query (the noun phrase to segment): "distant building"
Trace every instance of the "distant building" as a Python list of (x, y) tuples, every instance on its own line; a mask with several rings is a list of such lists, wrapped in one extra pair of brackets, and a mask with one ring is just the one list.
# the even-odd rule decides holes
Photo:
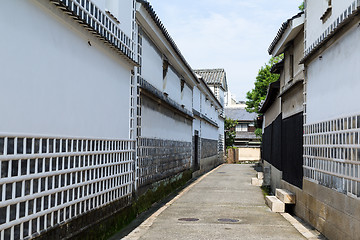
[[(224, 125), (224, 121), (225, 117), (224, 114), (225, 100), (225, 96), (228, 91), (228, 87), (226, 73), (224, 69), (221, 68), (217, 69), (199, 69), (194, 71), (200, 79), (204, 81), (220, 103), (221, 107), (217, 109), (219, 110), (218, 121), (219, 127), (218, 125), (219, 147), (219, 151), (222, 155), (225, 151), (224, 146), (225, 148)], [(205, 115), (206, 117), (206, 112)]]
[[(235, 97), (230, 91), (229, 89), (225, 94), (225, 107), (229, 108), (230, 107), (238, 107), (237, 104), (238, 104)], [(242, 106), (244, 107), (247, 105)]]
[(227, 81), (226, 74), (225, 70), (220, 68), (221, 69), (202, 69), (194, 70), (194, 72), (200, 76), (207, 84), (217, 98), (224, 107), (225, 105), (225, 94), (228, 90), (228, 86)]
[(255, 135), (255, 129), (254, 122), (257, 118), (257, 114), (255, 113), (251, 113), (247, 112), (245, 108), (225, 108), (225, 114), (226, 118), (229, 118), (237, 121), (236, 130), (236, 136), (234, 144), (234, 146), (239, 147), (259, 147), (260, 145), (260, 138)]

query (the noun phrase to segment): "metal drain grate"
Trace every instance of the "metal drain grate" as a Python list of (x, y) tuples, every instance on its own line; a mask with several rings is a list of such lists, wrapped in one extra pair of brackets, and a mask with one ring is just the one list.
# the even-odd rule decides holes
[(219, 222), (232, 223), (236, 223), (240, 221), (236, 219), (229, 219), (223, 218), (225, 219), (218, 219)]
[(220, 174), (225, 174), (227, 172), (217, 172)]
[(177, 220), (182, 221), (192, 222), (199, 221), (199, 219), (197, 218), (181, 218)]

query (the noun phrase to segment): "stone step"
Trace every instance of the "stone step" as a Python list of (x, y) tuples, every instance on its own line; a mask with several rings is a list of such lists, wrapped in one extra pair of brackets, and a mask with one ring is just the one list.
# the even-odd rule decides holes
[(276, 194), (275, 194), (277, 198), (281, 201), (286, 204), (295, 204), (296, 202), (296, 198), (295, 194), (285, 189), (276, 189)]
[(255, 178), (255, 177), (251, 179), (251, 184), (255, 186), (262, 186), (263, 184), (263, 180), (261, 179)]
[(272, 212), (276, 212), (281, 213), (285, 212), (285, 203), (284, 203), (281, 201), (275, 196), (266, 196), (266, 204), (268, 205)]
[(264, 173), (262, 172), (257, 172), (257, 178), (259, 179), (263, 179), (264, 177)]

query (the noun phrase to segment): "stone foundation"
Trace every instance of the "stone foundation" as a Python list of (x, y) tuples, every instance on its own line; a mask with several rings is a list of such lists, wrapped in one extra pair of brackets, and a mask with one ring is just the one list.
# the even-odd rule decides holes
[(295, 214), (309, 223), (330, 240), (345, 239), (350, 239), (352, 240), (359, 239), (360, 233), (360, 200), (346, 195), (305, 179), (303, 181), (303, 190), (282, 180), (282, 188), (286, 189), (296, 194)]
[(139, 138), (138, 141), (138, 186), (142, 187), (160, 180), (174, 175), (185, 170), (191, 169), (192, 142), (186, 142), (174, 141), (157, 139), (143, 138)]
[(218, 154), (218, 140), (213, 140), (209, 139), (201, 138), (201, 159), (202, 159), (214, 156)]

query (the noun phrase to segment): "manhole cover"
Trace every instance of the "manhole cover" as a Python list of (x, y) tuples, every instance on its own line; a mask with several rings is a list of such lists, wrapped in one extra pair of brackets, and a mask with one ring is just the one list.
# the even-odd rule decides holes
[(199, 219), (197, 218), (181, 218), (177, 220), (182, 221), (192, 222), (199, 221)]
[(218, 219), (219, 223), (220, 222), (235, 223), (240, 221), (236, 219), (229, 219), (223, 218), (225, 219)]

